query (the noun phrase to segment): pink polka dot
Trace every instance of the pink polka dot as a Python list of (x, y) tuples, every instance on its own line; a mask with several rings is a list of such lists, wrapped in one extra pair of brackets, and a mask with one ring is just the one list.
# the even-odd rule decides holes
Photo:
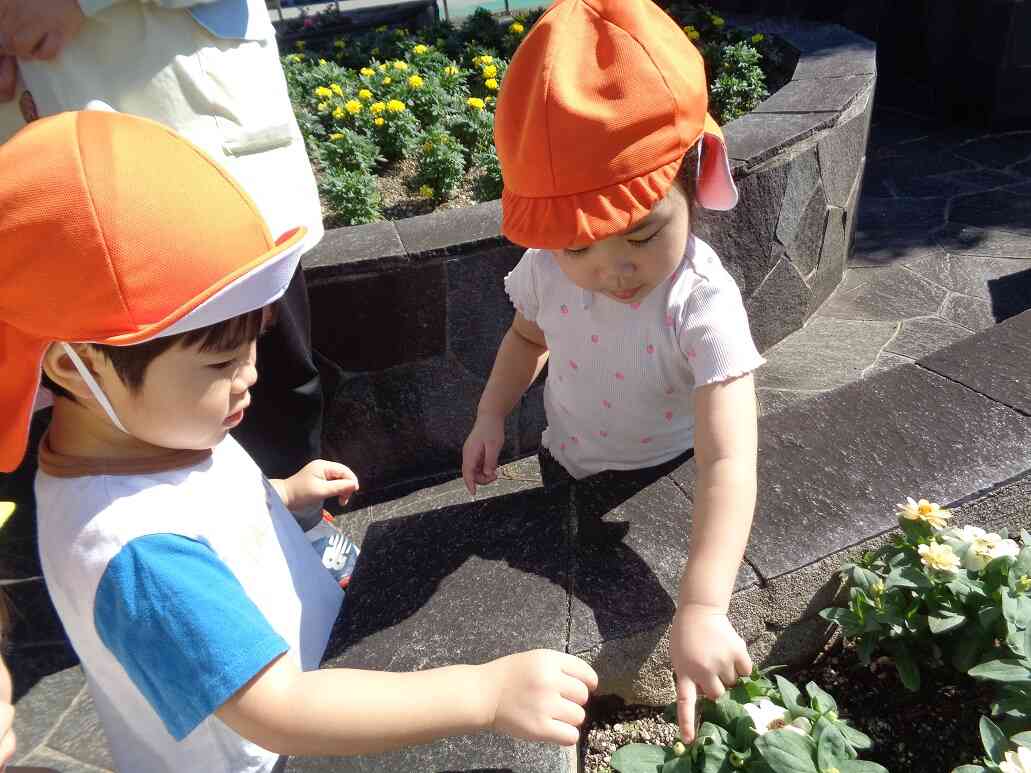
[(612, 403), (606, 399), (602, 399), (602, 405), (607, 409), (611, 409), (612, 407)]
[(667, 313), (665, 320), (665, 325), (668, 327), (673, 327), (675, 323), (673, 315), (671, 313)]
[(648, 444), (652, 442), (654, 437), (648, 436), (640, 438), (640, 443), (643, 444)]
[(646, 352), (649, 354), (654, 354), (655, 350), (655, 348), (652, 344), (648, 344), (646, 347)]
[(607, 438), (608, 436), (608, 432), (604, 430), (599, 430), (599, 435), (603, 438)]
[(617, 380), (621, 380), (621, 381), (625, 379), (625, 375), (621, 372), (617, 372), (613, 375)]
[(569, 311), (568, 305), (562, 304), (560, 307), (561, 314), (564, 315), (568, 315)]
[(695, 350), (692, 349), (687, 352), (688, 359), (694, 359), (697, 355), (695, 351)]
[(597, 344), (600, 340), (598, 335), (597, 334), (593, 334), (592, 336), (591, 334), (591, 342)]
[(577, 370), (578, 369), (578, 365), (575, 361), (571, 360), (569, 360), (569, 364), (570, 366), (573, 370)]
[(673, 417), (673, 412), (671, 411), (666, 411), (664, 415), (667, 422), (671, 422)]
[(671, 386), (670, 386), (666, 388), (665, 393), (667, 395), (671, 395), (675, 393), (675, 388)]
[(570, 440), (573, 444), (579, 444), (579, 440), (577, 436), (572, 436), (571, 435)]
[(561, 443), (560, 446), (560, 450), (564, 451), (565, 449), (566, 451), (566, 445), (565, 443)]
[(640, 308), (641, 304), (639, 302), (635, 302), (630, 304), (632, 309), (637, 310)]

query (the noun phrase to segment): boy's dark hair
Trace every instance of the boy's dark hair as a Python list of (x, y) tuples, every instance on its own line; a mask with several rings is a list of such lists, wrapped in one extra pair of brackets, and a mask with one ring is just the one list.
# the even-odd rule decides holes
[[(261, 331), (265, 309), (259, 308), (236, 317), (205, 327), (179, 334), (154, 339), (131, 346), (115, 346), (96, 344), (90, 345), (106, 357), (123, 383), (134, 393), (143, 386), (146, 369), (154, 359), (178, 344), (184, 347), (196, 347), (202, 352), (224, 352), (231, 351), (256, 338)], [(61, 397), (75, 401), (74, 396), (62, 387), (53, 382), (44, 371), (41, 384), (53, 393), (55, 398)]]
[(696, 201), (695, 195), (698, 158), (700, 150), (701, 139), (685, 155), (675, 181), (684, 194), (688, 203), (690, 218), (694, 220)]

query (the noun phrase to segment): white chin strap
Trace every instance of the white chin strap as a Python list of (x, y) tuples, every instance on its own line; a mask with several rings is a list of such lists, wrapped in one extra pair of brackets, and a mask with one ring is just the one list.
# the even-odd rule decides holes
[(62, 346), (72, 361), (81, 376), (114, 425), (125, 434), (129, 434), (118, 418), (109, 400), (84, 363), (79, 356), (69, 344), (61, 342)]

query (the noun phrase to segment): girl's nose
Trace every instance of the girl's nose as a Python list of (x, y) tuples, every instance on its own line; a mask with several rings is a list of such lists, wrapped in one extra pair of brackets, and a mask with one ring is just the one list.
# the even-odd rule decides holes
[(245, 392), (253, 386), (258, 379), (258, 374), (255, 359), (251, 359), (238, 369), (233, 381), (233, 388), (234, 392), (239, 393)]

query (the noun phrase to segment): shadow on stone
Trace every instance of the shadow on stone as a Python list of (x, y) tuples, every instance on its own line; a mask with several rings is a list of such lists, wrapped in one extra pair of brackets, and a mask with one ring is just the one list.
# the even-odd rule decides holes
[(988, 290), (991, 297), (992, 313), (996, 321), (1000, 322), (1017, 315), (1031, 308), (1031, 267), (1029, 269), (988, 281)]

